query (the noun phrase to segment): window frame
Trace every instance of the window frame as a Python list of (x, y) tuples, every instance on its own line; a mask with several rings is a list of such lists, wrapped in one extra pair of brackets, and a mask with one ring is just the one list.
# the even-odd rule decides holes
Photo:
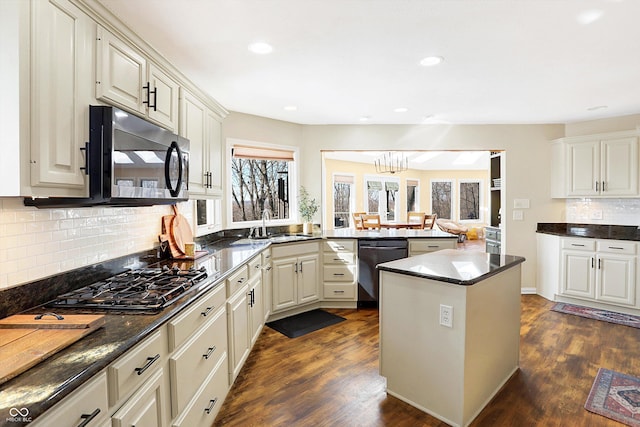
[[(451, 204), (450, 206), (451, 216), (456, 216), (456, 200), (456, 180), (451, 178), (431, 178), (429, 184), (429, 193), (430, 213), (434, 213), (433, 204), (433, 183), (440, 182), (447, 182), (451, 184)], [(439, 219), (440, 217), (439, 213), (438, 215)], [(454, 219), (452, 218), (446, 218), (449, 219)]]
[[(336, 212), (335, 199), (335, 192), (336, 177), (351, 177), (351, 182), (347, 184), (350, 186), (349, 211), (347, 213), (347, 223), (344, 228), (353, 227), (353, 219), (351, 213), (355, 211), (356, 199), (356, 190), (355, 181), (356, 177), (353, 173), (348, 173), (334, 172), (332, 175), (331, 206), (332, 204), (331, 210), (332, 214), (331, 217), (334, 223), (333, 226), (334, 230), (336, 228), (335, 223)], [(346, 182), (338, 181), (344, 183)]]
[(228, 196), (225, 205), (227, 217), (227, 228), (231, 229), (246, 228), (262, 225), (262, 220), (242, 221), (233, 221), (233, 199), (230, 195), (232, 194), (232, 182), (233, 170), (231, 163), (233, 158), (232, 149), (234, 145), (238, 145), (254, 147), (260, 149), (270, 149), (288, 151), (293, 152), (294, 160), (289, 162), (288, 171), (289, 218), (281, 219), (272, 219), (268, 221), (268, 226), (291, 225), (301, 223), (299, 210), (297, 208), (298, 205), (299, 171), (298, 163), (300, 158), (299, 147), (255, 141), (232, 138), (227, 138), (226, 143), (227, 164), (226, 181), (226, 187)]
[[(466, 179), (458, 179), (457, 185), (458, 195), (456, 199), (458, 204), (457, 218), (460, 223), (484, 223), (485, 213), (486, 215), (484, 208), (483, 210), (484, 196), (485, 191), (484, 186), (484, 180), (480, 178), (476, 178), (470, 179), (464, 178)], [(478, 201), (478, 206), (479, 214), (477, 219), (461, 219), (461, 207), (460, 194), (461, 196), (460, 186), (465, 183), (477, 183), (479, 188)]]
[[(395, 199), (396, 216), (395, 220), (397, 221), (400, 214), (400, 201), (401, 183), (399, 177), (388, 177), (379, 175), (365, 174), (363, 177), (364, 188), (363, 201), (364, 210), (368, 213), (380, 214), (380, 218), (384, 221), (388, 220), (388, 213), (386, 209), (388, 202), (386, 194), (386, 183), (391, 182), (398, 185), (397, 196), (396, 201)], [(378, 193), (385, 193), (384, 202), (379, 197), (378, 212), (370, 212), (368, 208), (368, 193), (369, 195), (368, 184), (369, 181), (375, 182), (379, 182), (382, 184), (382, 188)], [(380, 207), (382, 206), (386, 207), (384, 213), (380, 213)]]
[(420, 200), (421, 182), (419, 178), (405, 178), (405, 203), (408, 214), (409, 210), (410, 212), (408, 204), (409, 200), (409, 195), (408, 188), (410, 182), (416, 182), (415, 189), (415, 194), (416, 198), (415, 201), (415, 205), (413, 211), (420, 212), (420, 205), (421, 207)]

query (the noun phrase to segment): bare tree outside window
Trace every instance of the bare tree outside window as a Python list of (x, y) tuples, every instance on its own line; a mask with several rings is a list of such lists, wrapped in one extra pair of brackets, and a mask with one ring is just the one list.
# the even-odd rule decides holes
[(271, 218), (276, 219), (289, 218), (288, 195), (288, 172), (289, 166), (287, 161), (237, 158), (233, 158), (231, 163), (232, 167), (232, 197), (233, 201), (232, 216), (234, 222), (261, 220), (264, 208), (271, 210)]
[(379, 202), (380, 190), (376, 189), (369, 189), (368, 191), (368, 195), (367, 212), (370, 213), (378, 213), (379, 211)]
[(432, 209), (432, 213), (437, 214), (438, 218), (446, 218), (451, 219), (452, 211), (452, 182), (448, 181), (431, 182), (432, 192), (431, 190)]
[(480, 182), (460, 182), (460, 220), (478, 220), (480, 217)]
[(407, 212), (411, 212), (416, 211), (417, 191), (417, 185), (414, 184), (410, 185), (408, 183), (407, 188)]
[(334, 182), (334, 224), (335, 228), (343, 228), (349, 226), (349, 222), (351, 199), (351, 189), (352, 185), (348, 183), (338, 182)]

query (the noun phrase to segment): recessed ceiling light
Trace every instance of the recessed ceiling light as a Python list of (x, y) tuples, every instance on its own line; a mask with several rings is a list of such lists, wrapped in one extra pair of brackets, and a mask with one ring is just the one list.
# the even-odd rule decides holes
[(371, 116), (362, 116), (358, 119), (362, 122), (366, 122), (370, 120), (371, 118)]
[(284, 107), (284, 110), (289, 111), (297, 111), (297, 106), (293, 105), (289, 105)]
[(588, 111), (594, 111), (608, 108), (608, 106), (604, 105), (598, 105), (600, 106), (595, 106), (587, 108)]
[(399, 113), (404, 113), (408, 111), (408, 108), (404, 107), (399, 107), (394, 109), (394, 112)]
[(444, 61), (444, 58), (440, 56), (429, 56), (424, 58), (420, 61), (420, 65), (425, 66), (425, 67), (438, 65)]
[(256, 42), (249, 44), (248, 48), (248, 50), (256, 54), (268, 54), (272, 52), (273, 48), (271, 45), (265, 42)]

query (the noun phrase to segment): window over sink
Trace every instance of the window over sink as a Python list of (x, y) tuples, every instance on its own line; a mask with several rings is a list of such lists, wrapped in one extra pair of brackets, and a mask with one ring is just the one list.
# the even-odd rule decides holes
[(292, 194), (290, 188), (297, 188), (294, 184), (296, 180), (296, 160), (298, 153), (296, 147), (280, 146), (249, 141), (234, 140), (229, 144), (231, 153), (230, 202), (230, 221), (232, 225), (245, 226), (261, 223), (265, 210), (269, 212), (269, 223), (289, 223), (296, 219), (296, 213), (291, 211), (291, 205), (295, 206), (296, 194)]

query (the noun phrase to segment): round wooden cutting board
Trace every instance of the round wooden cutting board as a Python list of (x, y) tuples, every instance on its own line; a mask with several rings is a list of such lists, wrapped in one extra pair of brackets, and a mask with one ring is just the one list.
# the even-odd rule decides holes
[(186, 243), (190, 243), (193, 242), (193, 233), (190, 224), (184, 216), (178, 212), (177, 208), (174, 205), (174, 210), (175, 214), (172, 220), (171, 225), (171, 233), (175, 242), (177, 247), (184, 256), (186, 253)]

